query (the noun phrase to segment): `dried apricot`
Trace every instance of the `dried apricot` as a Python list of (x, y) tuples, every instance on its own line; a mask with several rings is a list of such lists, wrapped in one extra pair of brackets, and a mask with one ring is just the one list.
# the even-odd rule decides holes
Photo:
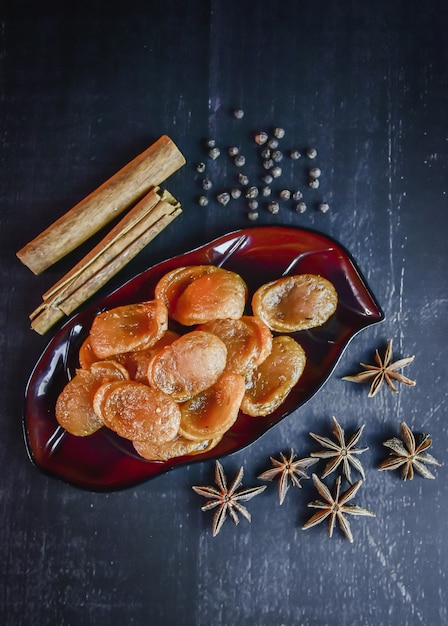
[(258, 354), (255, 360), (255, 365), (259, 365), (265, 360), (272, 350), (272, 342), (273, 338), (272, 333), (268, 326), (259, 318), (255, 316), (243, 316), (242, 319), (247, 326), (252, 329), (256, 337), (257, 341)]
[(188, 326), (204, 323), (212, 320), (230, 318), (236, 319), (242, 316), (244, 311), (247, 297), (247, 286), (241, 277), (236, 273), (216, 267), (216, 271), (201, 276), (192, 281), (179, 296), (176, 306), (171, 314), (173, 318), (182, 324)]
[(163, 335), (152, 347), (145, 350), (139, 350), (115, 356), (114, 359), (119, 360), (129, 372), (131, 379), (148, 384), (147, 373), (149, 363), (153, 357), (158, 352), (164, 347), (170, 344), (180, 336), (173, 331), (167, 330)]
[(177, 401), (182, 402), (188, 400), (208, 387), (215, 383), (224, 370), (226, 365), (227, 350), (225, 344), (216, 336), (211, 333), (200, 331), (191, 331), (164, 348), (155, 355), (148, 366), (148, 381), (150, 386), (172, 396)]
[(217, 266), (211, 265), (191, 265), (177, 268), (168, 272), (163, 275), (156, 285), (155, 290), (155, 298), (161, 300), (167, 308), (172, 318), (179, 298), (188, 285), (201, 276), (220, 270)]
[(158, 341), (166, 330), (168, 325), (168, 312), (166, 306), (159, 300), (153, 300), (147, 302), (125, 305), (114, 308), (99, 314), (94, 318), (90, 333), (90, 341), (93, 352), (99, 358), (107, 358), (116, 354), (149, 348)]
[(91, 370), (78, 369), (75, 375), (66, 385), (58, 397), (55, 408), (55, 417), (59, 424), (68, 432), (77, 436), (87, 436), (95, 432), (104, 425), (94, 410), (93, 403), (94, 396), (97, 390), (103, 383), (110, 381), (125, 380), (128, 376), (127, 372), (117, 363), (110, 361), (103, 361), (101, 370), (93, 364)]
[(227, 360), (226, 369), (237, 374), (242, 374), (248, 370), (263, 361), (270, 352), (272, 344), (272, 334), (269, 328), (260, 320), (254, 321), (255, 318), (248, 316), (244, 316), (238, 319), (224, 319), (214, 320), (205, 324), (198, 326), (198, 330), (201, 330), (212, 333), (219, 337), (224, 343), (227, 349)]
[(262, 285), (254, 294), (252, 300), (252, 306), (254, 313), (264, 321), (272, 330), (280, 332), (293, 332), (313, 328), (321, 325), (326, 322), (336, 309), (338, 301), (338, 296), (336, 290), (331, 282), (321, 276), (310, 274), (302, 274), (300, 275), (286, 276)]
[(165, 394), (137, 381), (109, 382), (99, 388), (94, 400), (94, 405), (105, 425), (124, 438), (136, 441), (141, 441), (161, 443), (173, 440), (177, 434), (181, 416), (179, 407), (175, 401)]
[(144, 442), (134, 441), (133, 445), (138, 454), (147, 460), (156, 461), (166, 461), (172, 458), (189, 455), (201, 454), (214, 448), (221, 440), (222, 436), (207, 440), (199, 441), (189, 440), (179, 435), (177, 438), (170, 442), (159, 444), (155, 444), (151, 442)]
[(289, 336), (278, 336), (273, 339), (271, 352), (264, 362), (249, 372), (246, 378), (246, 391), (241, 404), (241, 410), (251, 416), (264, 416), (270, 414), (281, 405), (302, 374), (306, 363), (306, 355), (299, 343)]
[(83, 342), (79, 350), (79, 354), (78, 355), (80, 367), (83, 369), (90, 369), (91, 364), (99, 360), (93, 351), (90, 340), (90, 336), (88, 336)]
[(245, 384), (244, 379), (241, 375), (230, 372), (225, 372), (216, 383), (194, 397), (190, 400), (181, 405), (181, 418), (179, 433), (187, 439), (198, 441), (215, 437), (227, 431), (236, 421), (243, 396), (245, 392)]

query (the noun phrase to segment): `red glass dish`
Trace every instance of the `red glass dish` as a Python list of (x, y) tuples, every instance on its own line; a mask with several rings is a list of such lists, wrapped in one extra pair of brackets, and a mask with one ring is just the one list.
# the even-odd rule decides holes
[[(350, 340), (361, 330), (384, 319), (383, 312), (348, 251), (333, 239), (314, 231), (280, 226), (261, 226), (227, 234), (201, 247), (153, 266), (126, 283), (104, 299), (85, 308), (71, 318), (56, 334), (46, 347), (29, 379), (25, 395), (24, 434), (30, 459), (41, 469), (79, 487), (98, 491), (125, 488), (139, 483), (180, 465), (223, 456), (241, 449), (254, 441), (287, 416), (295, 412), (321, 388), (329, 377)], [(105, 428), (88, 437), (75, 437), (63, 430), (55, 421), (54, 410), (57, 397), (78, 366), (78, 349), (89, 331), (93, 318), (99, 311), (123, 304), (152, 299), (154, 286), (164, 273), (177, 267), (195, 264), (214, 264), (237, 272), (245, 279), (251, 294), (263, 283), (287, 274), (310, 273), (323, 275), (335, 285), (339, 298), (337, 310), (327, 323), (319, 328), (294, 334), (307, 353), (307, 366), (300, 380), (281, 407), (269, 416), (253, 418), (241, 413), (236, 423), (213, 450), (198, 455), (181, 457), (164, 462), (145, 461), (137, 454), (130, 443)]]

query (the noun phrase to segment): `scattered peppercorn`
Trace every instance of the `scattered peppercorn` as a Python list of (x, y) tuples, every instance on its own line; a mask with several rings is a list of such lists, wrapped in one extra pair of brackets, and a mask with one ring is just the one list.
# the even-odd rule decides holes
[(283, 154), (281, 151), (277, 150), (274, 150), (272, 154), (272, 158), (274, 162), (281, 162), (283, 158)]
[(267, 207), (270, 213), (275, 214), (277, 214), (278, 213), (280, 208), (278, 202), (274, 201), (273, 201), (269, 203)]
[(198, 204), (201, 206), (207, 206), (209, 201), (207, 197), (203, 195), (201, 195), (198, 199)]
[(310, 169), (309, 173), (310, 177), (314, 178), (318, 178), (321, 176), (321, 172), (320, 168), (316, 167), (314, 167)]
[(238, 154), (234, 159), (234, 162), (237, 167), (243, 167), (246, 161), (245, 157), (242, 155)]
[(221, 154), (219, 148), (215, 147), (214, 147), (210, 149), (208, 154), (211, 159), (216, 160), (220, 155)]
[(319, 184), (319, 179), (313, 178), (309, 180), (309, 187), (313, 189), (317, 189), (319, 187), (320, 183)]
[(298, 191), (293, 192), (292, 196), (293, 200), (297, 201), (302, 199), (303, 195), (301, 191), (300, 190), (296, 190)]
[(245, 186), (248, 185), (249, 181), (249, 178), (245, 175), (241, 173), (239, 173), (238, 176), (238, 180), (240, 184)]
[(230, 200), (230, 194), (226, 192), (224, 192), (222, 193), (217, 195), (217, 199), (219, 203), (225, 206), (226, 205), (227, 205)]
[(237, 199), (241, 197), (241, 190), (238, 188), (232, 188), (230, 192), (231, 196), (233, 199)]
[(291, 197), (291, 193), (289, 190), (285, 189), (279, 192), (279, 196), (281, 200), (289, 200)]
[(300, 152), (297, 150), (292, 150), (290, 153), (290, 158), (293, 160), (298, 160), (301, 156)]
[(214, 139), (210, 139), (206, 141), (206, 146), (209, 148), (214, 148), (216, 145), (216, 141)]
[(256, 143), (259, 145), (263, 145), (267, 142), (268, 138), (267, 132), (261, 131), (257, 133), (254, 138)]
[(274, 136), (279, 139), (283, 138), (285, 135), (285, 130), (283, 129), (284, 128), (278, 127), (274, 129)]
[(268, 147), (272, 149), (276, 149), (278, 146), (278, 140), (275, 138), (270, 138), (268, 141)]
[(271, 158), (271, 150), (268, 148), (264, 148), (260, 153), (261, 157), (266, 160)]
[(263, 160), (263, 165), (264, 169), (271, 169), (274, 165), (274, 163), (272, 159), (268, 159), (264, 161)]
[(209, 178), (205, 178), (202, 182), (202, 188), (207, 191), (211, 189), (213, 185), (212, 184), (211, 180)]
[(282, 174), (282, 169), (278, 166), (272, 168), (271, 173), (274, 179), (275, 178), (279, 178)]
[(248, 201), (248, 206), (251, 211), (255, 211), (258, 207), (259, 204), (257, 199), (252, 199)]
[(228, 148), (228, 152), (229, 156), (233, 157), (237, 155), (238, 155), (239, 151), (238, 147), (234, 146), (232, 146)]
[(257, 187), (253, 186), (246, 191), (246, 198), (252, 199), (258, 197), (259, 191)]
[(317, 157), (317, 150), (314, 148), (308, 148), (306, 151), (306, 155), (309, 159), (313, 159)]
[(196, 164), (196, 168), (197, 172), (202, 173), (205, 171), (206, 167), (204, 163), (203, 162)]
[(322, 202), (324, 203), (319, 203), (318, 208), (319, 211), (323, 213), (326, 213), (329, 209), (330, 208), (328, 203)]
[(244, 116), (244, 110), (240, 109), (235, 109), (233, 112), (233, 117), (234, 115), (235, 119), (242, 119)]
[(304, 202), (299, 202), (296, 206), (296, 212), (300, 213), (304, 213), (306, 211), (307, 207), (306, 203)]
[(258, 211), (249, 211), (247, 215), (250, 220), (253, 221), (257, 220), (259, 216), (259, 215)]
[(271, 191), (272, 191), (270, 187), (269, 186), (265, 186), (261, 188), (261, 193), (263, 197), (267, 197), (271, 195)]
[(270, 185), (273, 181), (273, 177), (269, 174), (267, 174), (262, 177), (263, 182), (264, 182), (268, 185)]

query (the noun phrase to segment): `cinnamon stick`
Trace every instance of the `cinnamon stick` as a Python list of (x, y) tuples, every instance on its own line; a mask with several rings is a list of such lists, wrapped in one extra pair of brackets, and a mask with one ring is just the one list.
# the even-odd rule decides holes
[(52, 326), (66, 315), (70, 314), (99, 290), (169, 224), (182, 212), (180, 205), (169, 192), (165, 191), (160, 195), (157, 190), (152, 190), (114, 227), (106, 237), (69, 272), (44, 294), (42, 303), (30, 316), (32, 328), (41, 335), (47, 332)]
[(62, 258), (97, 232), (114, 218), (132, 205), (151, 189), (158, 186), (185, 163), (185, 158), (171, 139), (164, 135), (142, 153), (135, 158), (30, 242), (17, 252), (18, 258), (37, 275)]

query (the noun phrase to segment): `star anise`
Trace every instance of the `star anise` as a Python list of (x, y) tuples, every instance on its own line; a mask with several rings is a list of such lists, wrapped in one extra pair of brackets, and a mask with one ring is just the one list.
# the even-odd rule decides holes
[(394, 380), (409, 386), (414, 386), (416, 382), (404, 376), (397, 371), (408, 365), (414, 360), (414, 356), (401, 359), (392, 363), (392, 340), (389, 339), (383, 361), (377, 348), (375, 355), (376, 365), (360, 363), (365, 370), (355, 375), (342, 377), (342, 380), (358, 383), (362, 383), (372, 381), (369, 392), (368, 397), (374, 397), (378, 392), (385, 381), (392, 391), (397, 392), (398, 390), (393, 382)]
[(205, 487), (193, 486), (192, 489), (198, 494), (211, 499), (200, 510), (205, 511), (218, 507), (213, 519), (213, 537), (218, 534), (228, 514), (236, 526), (239, 522), (238, 514), (241, 514), (249, 523), (251, 520), (251, 515), (244, 505), (239, 502), (249, 500), (266, 489), (266, 485), (237, 491), (242, 483), (244, 470), (242, 466), (238, 471), (229, 487), (227, 485), (227, 480), (222, 466), (220, 462), (216, 460), (215, 475), (215, 482), (219, 489), (212, 487)]
[(331, 538), (337, 520), (340, 527), (350, 542), (354, 542), (349, 521), (345, 516), (347, 514), (361, 516), (376, 516), (373, 512), (359, 506), (346, 504), (350, 500), (354, 497), (363, 482), (360, 480), (351, 485), (344, 493), (340, 494), (341, 476), (338, 476), (335, 482), (334, 493), (334, 497), (327, 486), (319, 479), (317, 475), (313, 474), (312, 477), (315, 487), (325, 501), (315, 501), (308, 504), (308, 507), (320, 509), (302, 527), (303, 530), (313, 527), (328, 518), (328, 534)]
[(338, 422), (333, 416), (333, 432), (337, 440), (336, 442), (326, 437), (310, 433), (312, 437), (327, 449), (310, 453), (311, 457), (315, 457), (323, 459), (328, 458), (330, 459), (326, 465), (321, 478), (324, 478), (337, 469), (342, 463), (342, 473), (351, 484), (351, 465), (359, 472), (363, 479), (365, 478), (364, 470), (359, 460), (354, 456), (364, 452), (369, 448), (356, 448), (354, 447), (359, 440), (364, 429), (364, 425), (359, 428), (346, 444), (345, 441), (345, 432)]
[(262, 480), (267, 480), (271, 481), (278, 478), (279, 479), (278, 486), (279, 503), (282, 504), (291, 485), (301, 488), (300, 478), (310, 478), (304, 470), (313, 464), (317, 463), (318, 459), (308, 458), (297, 459), (294, 451), (291, 447), (289, 459), (282, 453), (280, 453), (280, 460), (270, 457), (273, 467), (259, 475), (258, 478)]
[(425, 466), (426, 464), (442, 466), (431, 454), (425, 451), (431, 446), (432, 442), (429, 435), (425, 434), (421, 435), (416, 442), (415, 436), (405, 422), (402, 422), (400, 426), (402, 439), (395, 437), (384, 442), (383, 445), (391, 449), (392, 451), (387, 459), (380, 464), (378, 470), (394, 470), (400, 468), (401, 476), (403, 480), (412, 480), (414, 476), (414, 469), (425, 478), (434, 479), (435, 477)]

